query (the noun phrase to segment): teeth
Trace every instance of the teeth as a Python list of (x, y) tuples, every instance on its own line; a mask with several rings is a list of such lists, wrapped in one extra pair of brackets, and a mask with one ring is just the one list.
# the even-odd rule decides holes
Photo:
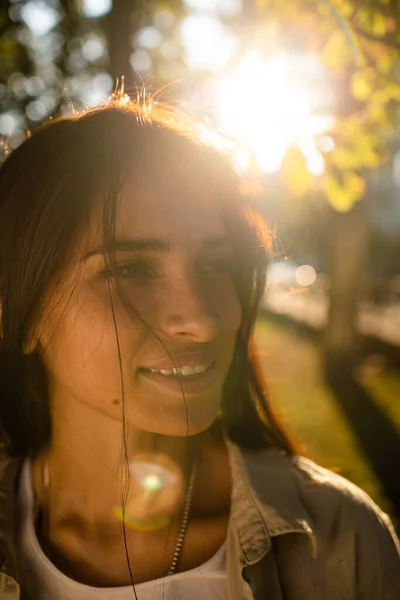
[(190, 375), (194, 375), (195, 373), (195, 369), (194, 367), (184, 366), (181, 370), (181, 374), (185, 376)]
[(200, 374), (205, 372), (211, 365), (212, 363), (201, 365), (196, 365), (195, 367), (187, 366), (180, 368), (173, 368), (172, 370), (166, 369), (148, 369), (152, 373), (161, 374), (165, 376), (177, 375), (186, 376), (192, 376), (196, 374)]

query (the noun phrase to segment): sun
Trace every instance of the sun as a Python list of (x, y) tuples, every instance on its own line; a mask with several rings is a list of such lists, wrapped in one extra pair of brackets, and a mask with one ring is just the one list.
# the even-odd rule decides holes
[(322, 67), (316, 57), (289, 54), (283, 51), (276, 53), (267, 60), (256, 50), (246, 53), (233, 71), (215, 81), (214, 94), (218, 115), (218, 120), (224, 129), (238, 144), (236, 155), (239, 165), (244, 168), (252, 152), (260, 169), (268, 174), (278, 170), (287, 151), (292, 145), (298, 145), (306, 158), (306, 165), (310, 172), (316, 175), (323, 173), (324, 162), (315, 139), (329, 129), (333, 123), (333, 118), (330, 112), (332, 99), (327, 79)]

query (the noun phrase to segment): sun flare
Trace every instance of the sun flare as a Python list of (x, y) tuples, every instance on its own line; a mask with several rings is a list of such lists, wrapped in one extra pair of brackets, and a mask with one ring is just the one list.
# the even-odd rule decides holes
[(333, 119), (329, 111), (330, 91), (322, 67), (314, 57), (301, 57), (281, 52), (275, 54), (267, 61), (256, 51), (251, 51), (243, 57), (238, 65), (227, 75), (216, 82), (214, 90), (219, 121), (227, 133), (239, 143), (235, 157), (241, 168), (247, 168), (251, 150), (259, 167), (263, 172), (270, 173), (278, 170), (287, 151), (292, 145), (298, 145), (305, 157), (308, 170), (315, 175), (323, 173), (324, 162), (315, 139), (332, 127)]

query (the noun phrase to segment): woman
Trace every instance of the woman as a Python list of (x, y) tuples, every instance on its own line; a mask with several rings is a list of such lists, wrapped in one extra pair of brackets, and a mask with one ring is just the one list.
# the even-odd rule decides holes
[(251, 345), (251, 334), (265, 281), (267, 238), (228, 158), (207, 141), (207, 130), (168, 109), (119, 97), (102, 107), (51, 122), (36, 131), (5, 160), (0, 170), (0, 252), (2, 319), (1, 372), (1, 419), (8, 444), (0, 475), (0, 598), (31, 600), (201, 599), (260, 600), (394, 599), (400, 597), (398, 544), (389, 518), (359, 488), (299, 455), (272, 412)]

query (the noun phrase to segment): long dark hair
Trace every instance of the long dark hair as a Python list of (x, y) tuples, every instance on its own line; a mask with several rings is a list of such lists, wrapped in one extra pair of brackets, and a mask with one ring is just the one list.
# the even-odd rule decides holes
[(0, 420), (12, 456), (35, 456), (50, 442), (51, 422), (45, 371), (39, 352), (25, 353), (24, 348), (40, 320), (45, 299), (61, 278), (76, 244), (87, 227), (93, 210), (94, 198), (103, 198), (103, 227), (104, 243), (113, 238), (118, 194), (133, 164), (155, 153), (181, 152), (183, 165), (191, 160), (218, 184), (221, 206), (230, 236), (237, 252), (236, 286), (242, 309), (242, 320), (231, 367), (225, 383), (220, 414), (213, 427), (223, 427), (230, 439), (247, 451), (275, 446), (290, 455), (299, 452), (274, 412), (252, 343), (252, 334), (261, 297), (264, 291), (268, 256), (268, 234), (264, 223), (252, 206), (251, 197), (243, 191), (243, 180), (224, 151), (220, 150), (204, 125), (172, 109), (150, 101), (140, 102), (119, 95), (103, 106), (51, 121), (39, 128), (4, 160), (0, 168), (0, 281), (2, 302), (0, 360)]

